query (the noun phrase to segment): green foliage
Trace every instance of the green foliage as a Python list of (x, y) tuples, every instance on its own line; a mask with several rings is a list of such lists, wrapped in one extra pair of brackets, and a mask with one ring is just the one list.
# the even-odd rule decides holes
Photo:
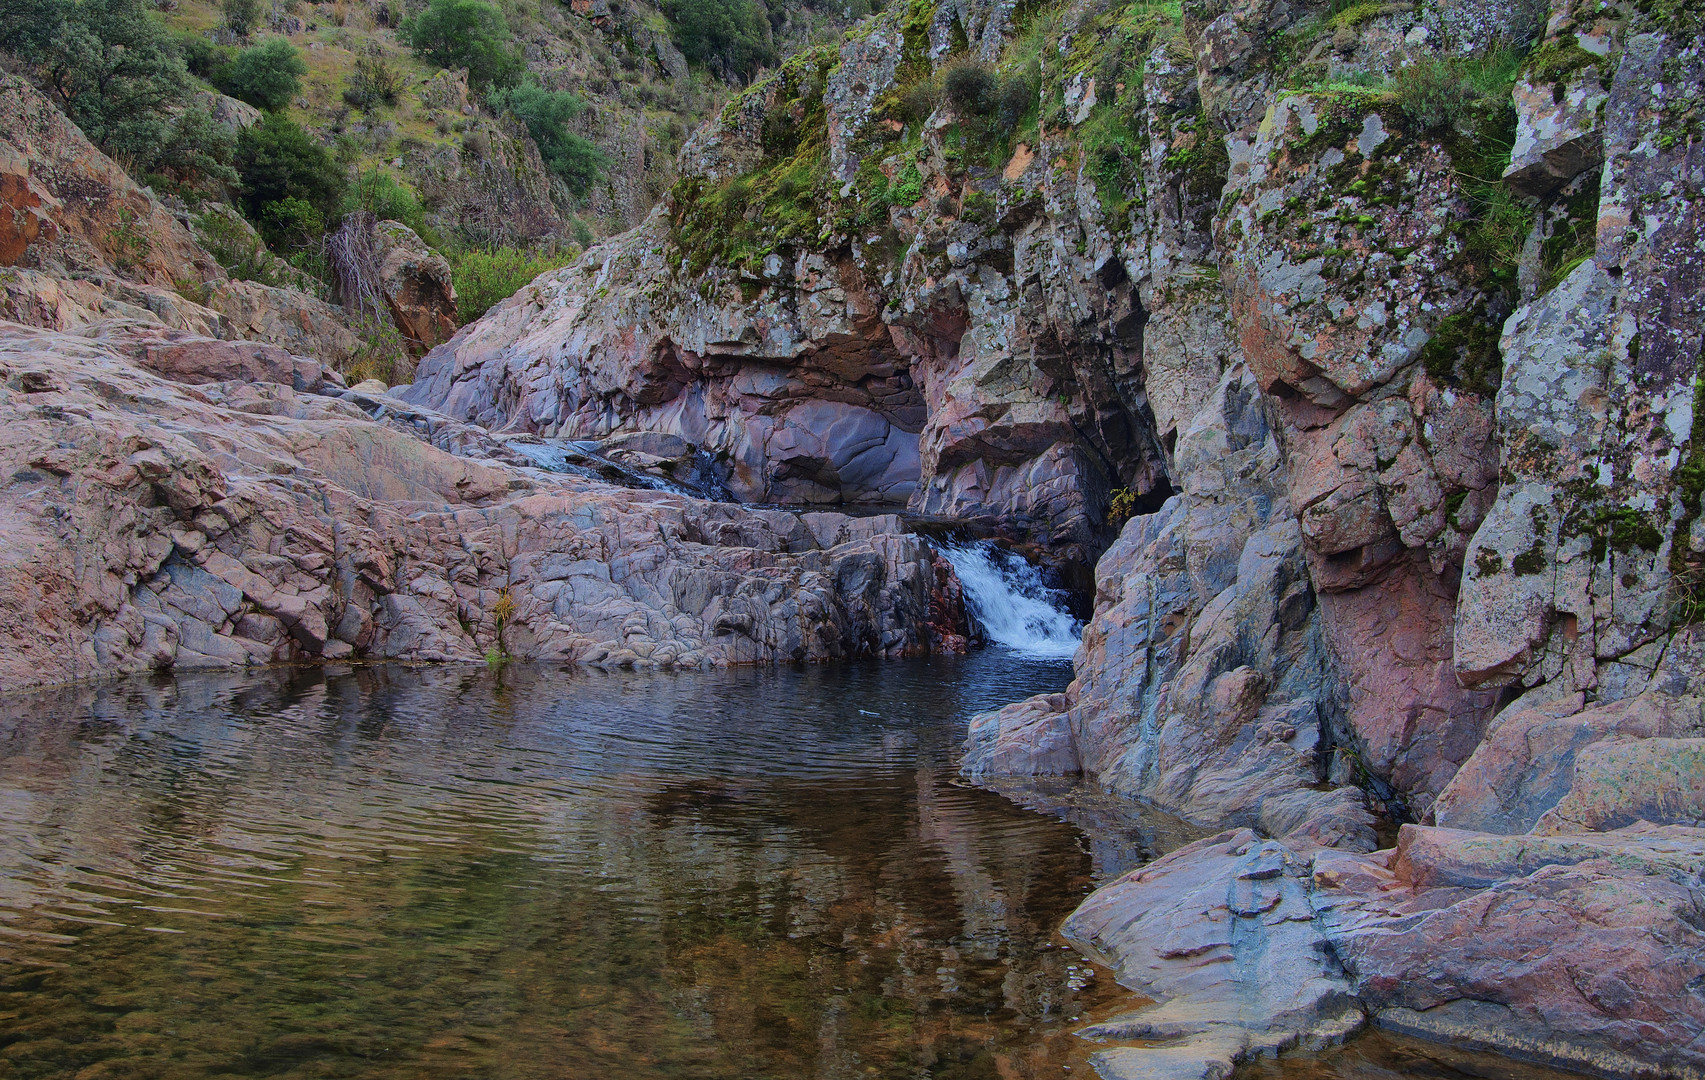
[(261, 12), (261, 0), (223, 0), (222, 7), (225, 27), (239, 38), (247, 38), (259, 24)]
[(953, 64), (943, 75), (943, 91), (947, 100), (959, 115), (981, 117), (990, 115), (998, 108), (999, 84), (997, 77), (986, 65), (969, 61)]
[(1397, 70), (1390, 83), (1400, 110), (1424, 130), (1442, 130), (1482, 119), (1488, 114), (1511, 109), (1510, 94), (1524, 61), (1524, 54), (1513, 48), (1495, 49), (1478, 57), (1421, 59)]
[(1108, 516), (1109, 522), (1121, 522), (1127, 520), (1134, 513), (1136, 505), (1136, 495), (1128, 488), (1119, 488), (1113, 492), (1110, 501)]
[(1419, 357), (1425, 369), (1437, 384), (1461, 387), (1488, 397), (1497, 390), (1501, 375), (1501, 356), (1499, 350), (1499, 328), (1483, 313), (1458, 313), (1444, 318), (1421, 350)]
[(192, 31), (180, 31), (176, 38), (178, 49), (190, 74), (216, 85), (223, 81), (224, 74), (234, 57), (236, 51), (226, 46), (215, 45), (205, 34)]
[(232, 96), (263, 109), (275, 111), (285, 108), (301, 90), (301, 79), (309, 70), (297, 50), (283, 37), (274, 37), (260, 45), (244, 50), (237, 55), (224, 75), (223, 89)]
[(404, 85), (403, 77), (389, 66), (381, 57), (358, 57), (342, 95), (343, 102), (368, 113), (380, 107), (396, 107)]
[(442, 68), (464, 68), (468, 69), (470, 86), (476, 89), (491, 87), (505, 88), (517, 85), (526, 69), (512, 46), (507, 22), (499, 9), (480, 0), (431, 0), (427, 7), (405, 21), (401, 30), (416, 55)]
[(572, 260), (568, 255), (546, 254), (509, 247), (472, 249), (450, 255), (452, 278), (457, 295), (458, 319), (463, 325), (476, 320), (492, 307), (527, 285), (540, 275), (567, 265)]
[(778, 54), (773, 41), (768, 13), (761, 0), (665, 0), (663, 8), (672, 25), (674, 40), (689, 62), (705, 66), (726, 80), (749, 80), (760, 68), (777, 63)]
[[(688, 258), (690, 269), (697, 274), (718, 261), (725, 266), (753, 265), (775, 247), (816, 243), (831, 232), (829, 183), (826, 170), (827, 120), (822, 98), (828, 74), (839, 59), (834, 46), (820, 46), (790, 57), (775, 74), (730, 103), (727, 110), (736, 110), (751, 96), (775, 95), (777, 106), (768, 115), (786, 114), (786, 126), (766, 131), (765, 145), (775, 147), (774, 154), (749, 173), (718, 185), (697, 177), (682, 178), (668, 196), (677, 245)], [(876, 155), (866, 155), (867, 167), (875, 169)]]
[(253, 281), (274, 286), (285, 284), (276, 272), (274, 261), (265, 248), (233, 212), (227, 211), (223, 213), (210, 211), (196, 218), (196, 233), (203, 246), (219, 263), (232, 279)]
[(584, 110), (584, 102), (571, 93), (547, 90), (530, 81), (509, 89), (497, 91), (491, 97), (491, 105), (499, 112), (509, 112), (522, 122), (538, 147), (545, 163), (576, 195), (584, 195), (609, 164), (609, 159), (589, 140), (567, 129), (567, 123)]
[(243, 205), (250, 219), (256, 221), (268, 243), (276, 249), (298, 250), (324, 231), (328, 219), (337, 214), (347, 180), (328, 151), (280, 113), (268, 113), (261, 122), (243, 131), (237, 140), (236, 165), (241, 180)]
[(376, 219), (396, 221), (406, 225), (433, 246), (422, 205), (417, 195), (409, 185), (378, 169), (374, 168), (361, 173), (345, 191), (342, 207), (344, 213), (362, 210), (372, 213)]
[(29, 68), (49, 96), (94, 143), (146, 179), (188, 189), (235, 178), (229, 167), (231, 138), (193, 103), (194, 85), (174, 38), (140, 0), (0, 0), (0, 48), (11, 52)]
[(258, 229), (272, 247), (288, 251), (301, 251), (316, 243), (327, 231), (326, 219), (320, 208), (304, 198), (288, 196), (261, 206), (258, 215)]
[[(1705, 353), (1701, 353), (1692, 401), (1692, 414), (1689, 437), (1682, 449), (1682, 460), (1673, 473), (1679, 510), (1671, 541), (1670, 568), (1672, 576), (1672, 620), (1684, 624), (1705, 621), (1705, 562), (1694, 555), (1687, 539), (1700, 516), (1705, 494)], [(1637, 358), (1638, 337), (1630, 346), (1631, 359)]]

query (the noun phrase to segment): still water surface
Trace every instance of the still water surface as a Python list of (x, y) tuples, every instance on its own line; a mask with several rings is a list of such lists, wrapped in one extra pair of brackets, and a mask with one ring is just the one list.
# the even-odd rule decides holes
[[(1054, 929), (1095, 883), (1196, 834), (1176, 822), (1115, 807), (1073, 788), (1011, 790), (1012, 799), (961, 783), (952, 763), (970, 713), (1066, 685), (1069, 663), (996, 651), (920, 662), (648, 676), (551, 669), (287, 669), (111, 684), (0, 702), (0, 1079), (199, 1080), (206, 1078), (821, 1078), (1087, 1078), (1090, 1046), (1071, 1031), (1132, 1001), (1055, 936)], [(1556, 1074), (1374, 1034), (1342, 1050), (1253, 1065), (1240, 1080), (1388, 1080), (1403, 1077), (1557, 1080)]]
[(971, 712), (1066, 685), (1070, 664), (992, 650), (957, 660), (676, 675), (602, 674), (552, 668), (288, 670), (127, 683), (9, 702), (0, 725), (0, 1077), (993, 1077), (1056, 1076), (1085, 1054), (1070, 1022), (1116, 993), (1052, 933), (1104, 868), (1079, 828), (958, 781), (951, 762)]

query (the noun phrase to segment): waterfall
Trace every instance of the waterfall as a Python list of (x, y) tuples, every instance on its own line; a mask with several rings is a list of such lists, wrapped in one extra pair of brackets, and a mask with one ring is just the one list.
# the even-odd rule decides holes
[(1080, 641), (1080, 626), (1065, 609), (1066, 593), (1047, 584), (1038, 569), (1015, 552), (1003, 548), (988, 540), (970, 543), (942, 545), (942, 554), (951, 562), (964, 588), (964, 596), (970, 611), (991, 641), (1024, 653), (1047, 656), (1072, 656)]

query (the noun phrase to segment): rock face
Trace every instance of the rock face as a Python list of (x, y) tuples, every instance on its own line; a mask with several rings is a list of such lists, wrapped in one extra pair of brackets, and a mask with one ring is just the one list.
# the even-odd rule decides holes
[(413, 230), (398, 222), (381, 220), (375, 227), (378, 255), (378, 273), (379, 285), (393, 323), (418, 355), (450, 337), (457, 327), (456, 295), (448, 262), (427, 246)]
[[(891, 518), (818, 520), (607, 487), (504, 463), (516, 456), (480, 433), (403, 408), (409, 424), (376, 421), (328, 382), (320, 366), (272, 348), (110, 324), (79, 335), (0, 325), (0, 461), (8, 478), (0, 494), (9, 542), (0, 562), (0, 607), (6, 612), (0, 689), (164, 667), (226, 666), (304, 658), (364, 656), (469, 661), (496, 650), (520, 657), (621, 666), (687, 667), (768, 660), (917, 654), (932, 649), (930, 625), (963, 632), (964, 615), (941, 590), (932, 552)], [(423, 436), (489, 457), (478, 459), (440, 451)]]
[(1555, 838), (1501, 837), (1406, 825), (1394, 851), (1374, 856), (1323, 854), (1315, 859), (1313, 900), (1323, 930), (1354, 979), (1360, 998), (1393, 1028), (1459, 1043), (1488, 1045), (1525, 1056), (1610, 1076), (1705, 1075), (1705, 997), (1698, 992), (1705, 977), (1705, 877), (1705, 830), (1644, 825), (1618, 831)]
[(100, 151), (48, 100), (19, 78), (0, 74), (0, 319), (48, 329), (74, 330), (119, 318), (225, 339), (245, 338), (272, 344), (337, 367), (360, 347), (338, 309), (302, 292), (231, 279), (190, 228)]
[(1207, 838), (1180, 849), (1100, 889), (1068, 919), (1063, 933), (1117, 971), (1120, 983), (1156, 1000), (1153, 1006), (1097, 1024), (1082, 1032), (1089, 1038), (1165, 1040), (1161, 1049), (1112, 1049), (1097, 1055), (1093, 1064), (1107, 1080), (1144, 1077), (1219, 1080), (1244, 1058), (1304, 1044), (1319, 1048), (1361, 1027), (1365, 1017), (1346, 977), (1315, 926), (1309, 898), (1308, 863), (1285, 846), (1242, 829)]

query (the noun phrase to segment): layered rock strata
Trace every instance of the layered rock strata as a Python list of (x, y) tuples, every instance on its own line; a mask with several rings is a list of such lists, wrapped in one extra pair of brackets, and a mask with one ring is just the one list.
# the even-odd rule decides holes
[(0, 501), (9, 539), (0, 561), (0, 607), (6, 612), (0, 686), (6, 689), (138, 670), (229, 666), (317, 658), (476, 660), (493, 654), (614, 666), (689, 667), (760, 661), (908, 655), (962, 644), (964, 618), (927, 545), (887, 519), (761, 511), (612, 487), (505, 463), (520, 458), (480, 432), (404, 409), (408, 420), (374, 419), (317, 364), (269, 346), (110, 324), (79, 335), (0, 324)]

